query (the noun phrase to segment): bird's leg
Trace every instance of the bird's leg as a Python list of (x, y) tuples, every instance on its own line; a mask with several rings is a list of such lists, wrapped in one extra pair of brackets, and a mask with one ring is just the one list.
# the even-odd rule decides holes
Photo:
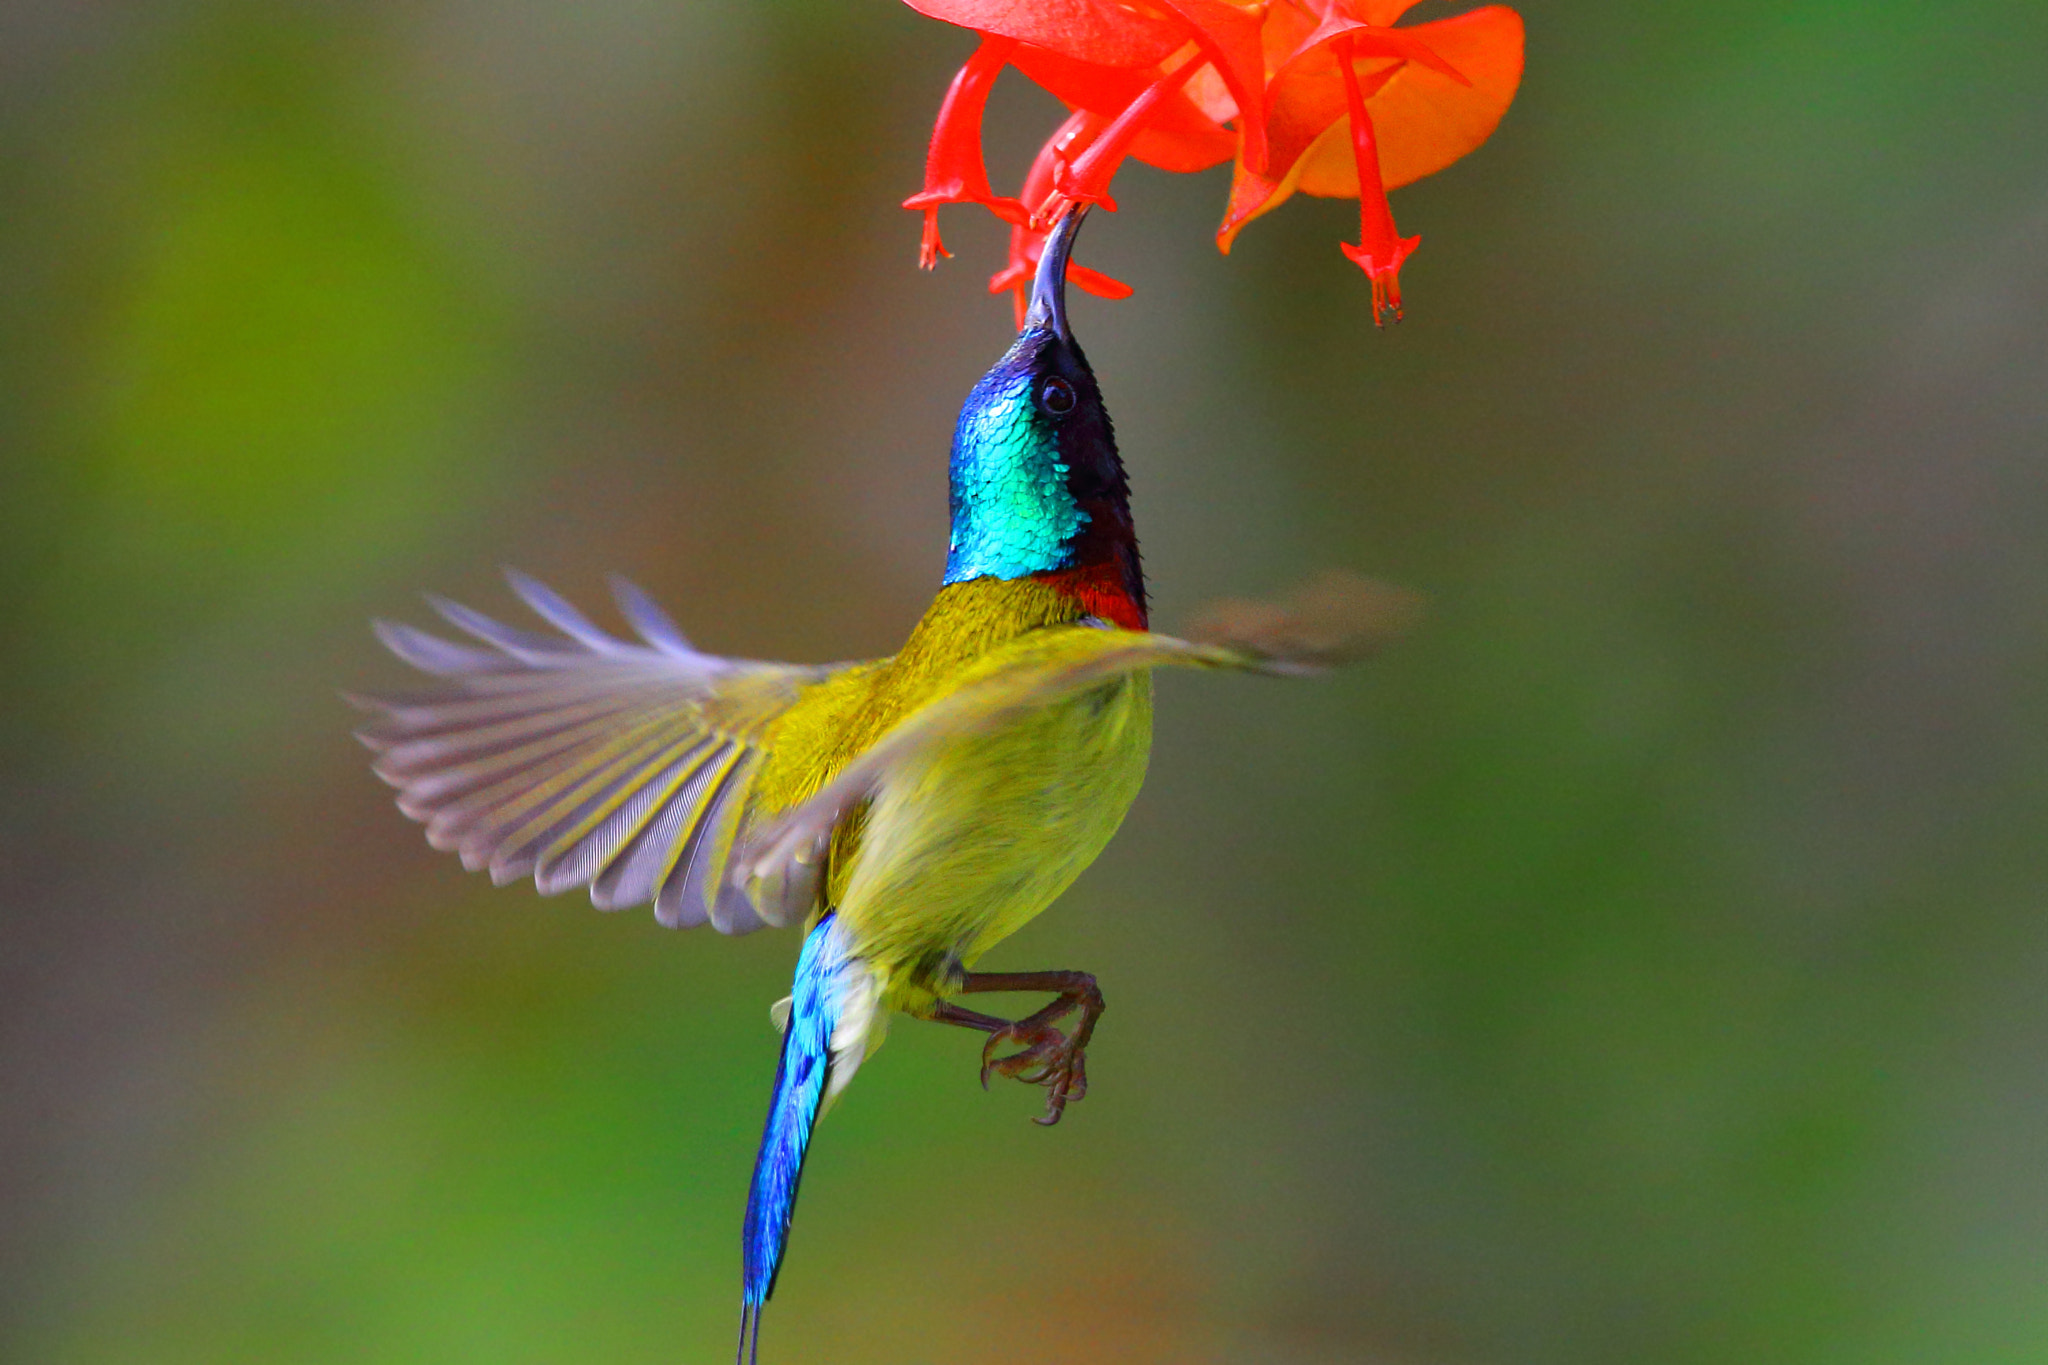
[[(1013, 1023), (940, 1001), (931, 1017), (939, 1021), (974, 1028), (990, 1035), (983, 1048), (982, 1083), (986, 1087), (992, 1072), (1049, 1088), (1047, 1113), (1034, 1121), (1046, 1126), (1056, 1125), (1068, 1103), (1083, 1098), (1087, 1091), (1085, 1050), (1105, 1003), (1092, 975), (1074, 970), (1020, 973), (961, 973), (959, 989), (963, 992), (1052, 992), (1056, 998), (1041, 1010)], [(994, 1055), (999, 1047), (1017, 1044), (1021, 1050), (999, 1058)], [(1078, 1013), (1070, 1033), (1058, 1027), (1059, 1022)]]
[(930, 1018), (934, 1021), (970, 1028), (993, 1034), (1010, 1027), (1010, 1021), (953, 1005), (949, 1002), (941, 1001), (935, 1006)]

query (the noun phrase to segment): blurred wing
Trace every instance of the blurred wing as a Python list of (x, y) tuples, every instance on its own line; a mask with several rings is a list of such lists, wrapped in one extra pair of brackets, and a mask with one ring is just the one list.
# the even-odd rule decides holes
[(933, 750), (958, 737), (994, 730), (1025, 713), (1081, 695), (1117, 676), (1166, 665), (1287, 675), (1314, 673), (1363, 656), (1414, 618), (1418, 603), (1412, 594), (1352, 575), (1329, 572), (1280, 602), (1219, 602), (1200, 617), (1191, 639), (1084, 625), (1045, 628), (1027, 633), (994, 650), (952, 691), (912, 713), (847, 766), (809, 800), (751, 830), (732, 859), (733, 878), (764, 913), (779, 913), (792, 888), (814, 887), (834, 829), (855, 807), (872, 798), (897, 770), (923, 763)]
[(760, 740), (772, 720), (810, 686), (844, 667), (805, 667), (729, 659), (697, 652), (638, 587), (614, 579), (614, 596), (640, 642), (613, 638), (536, 580), (508, 572), (513, 589), (559, 636), (513, 629), (451, 602), (429, 599), (443, 617), (482, 645), (455, 644), (403, 625), (379, 621), (377, 634), (400, 658), (444, 682), (424, 693), (350, 698), (377, 718), (358, 735), (377, 755), (375, 771), (399, 790), (399, 808), (426, 825), (428, 841), (503, 884), (531, 873), (543, 895), (588, 885), (593, 903), (605, 911), (653, 902), (659, 923), (679, 928), (710, 922), (727, 934), (748, 932), (767, 923), (723, 875), (749, 788), (766, 755)]

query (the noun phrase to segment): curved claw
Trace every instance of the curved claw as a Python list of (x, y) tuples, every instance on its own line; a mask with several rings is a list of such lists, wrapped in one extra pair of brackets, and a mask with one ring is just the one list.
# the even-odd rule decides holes
[[(981, 1072), (983, 1088), (987, 1088), (991, 1072), (1032, 1084), (1045, 1084), (1055, 1070), (1063, 1067), (1068, 1061), (1067, 1054), (1073, 1050), (1071, 1042), (1061, 1030), (1050, 1026), (1027, 1030), (1023, 1025), (1012, 1024), (990, 1036), (984, 1045)], [(1021, 1051), (999, 1058), (993, 1055), (997, 1047), (1012, 1043), (1023, 1044)], [(1036, 1063), (1038, 1070), (1026, 1072)]]
[[(1080, 1040), (1049, 1024), (1031, 1025), (1027, 1022), (1009, 1026), (990, 1036), (984, 1045), (981, 1078), (985, 1091), (992, 1073), (1049, 1089), (1046, 1115), (1032, 1120), (1044, 1127), (1057, 1124), (1067, 1104), (1086, 1096), (1085, 1052)], [(1014, 1043), (1023, 1045), (1020, 1051), (999, 1058), (993, 1054), (998, 1047)]]
[[(1093, 977), (1080, 971), (1006, 974), (968, 973), (962, 985), (966, 991), (1053, 990), (1058, 997), (1036, 1013), (1012, 1023), (940, 1002), (932, 1018), (986, 1031), (979, 1078), (985, 1091), (993, 1074), (1048, 1088), (1047, 1112), (1033, 1121), (1045, 1127), (1057, 1124), (1068, 1104), (1085, 1097), (1087, 1090), (1085, 1051), (1105, 1004)], [(1019, 1050), (998, 1057), (998, 1049), (1013, 1046)], [(1072, 1018), (1070, 1031), (1058, 1026)]]
[(1085, 1098), (1087, 1088), (1084, 1051), (1076, 1050), (1072, 1054), (1067, 1069), (1051, 1086), (1046, 1113), (1031, 1120), (1041, 1127), (1051, 1127), (1059, 1122), (1067, 1104)]

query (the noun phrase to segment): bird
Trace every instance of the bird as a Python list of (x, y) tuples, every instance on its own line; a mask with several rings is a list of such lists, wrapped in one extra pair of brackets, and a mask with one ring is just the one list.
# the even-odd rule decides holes
[[(1281, 603), (1222, 603), (1182, 638), (1152, 631), (1125, 470), (1096, 378), (1069, 326), (1064, 282), (1086, 205), (1067, 211), (1047, 237), (1019, 335), (965, 399), (949, 455), (950, 540), (941, 587), (901, 649), (888, 659), (815, 667), (700, 653), (644, 591), (614, 577), (615, 604), (638, 640), (616, 638), (537, 580), (508, 569), (511, 588), (556, 634), (517, 629), (442, 598), (428, 602), (475, 643), (456, 643), (400, 623), (377, 621), (376, 634), (397, 657), (438, 681), (422, 692), (350, 697), (373, 717), (359, 733), (406, 815), (425, 824), (428, 842), (502, 884), (530, 876), (543, 895), (585, 887), (600, 910), (651, 904), (659, 924), (742, 934), (768, 926), (804, 926), (790, 994), (770, 1009), (783, 1041), (743, 1220), (739, 1358), (758, 1361), (761, 1315), (779, 1277), (813, 1128), (900, 1014), (983, 1033), (979, 1073), (1045, 1086), (1047, 1127), (1088, 1093), (1086, 1054), (1105, 1003), (1094, 976), (1078, 970), (980, 972), (985, 953), (1051, 905), (1108, 844), (1144, 781), (1152, 732), (1152, 671), (1164, 665), (1285, 675), (1313, 672), (1362, 656), (1412, 614), (1413, 597), (1357, 575), (1331, 574)], [(971, 1009), (963, 996), (1044, 992), (1050, 1002), (1018, 1020)]]

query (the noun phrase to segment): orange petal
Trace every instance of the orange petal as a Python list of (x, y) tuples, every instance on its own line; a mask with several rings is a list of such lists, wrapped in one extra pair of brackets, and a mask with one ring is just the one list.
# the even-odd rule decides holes
[(1321, 17), (1288, 0), (1275, 0), (1267, 6), (1262, 28), (1263, 65), (1269, 76), (1280, 68), (1318, 26)]
[(906, 0), (912, 8), (928, 16), (984, 33), (1016, 39), (1083, 61), (1114, 67), (1156, 66), (1185, 41), (1177, 26), (1165, 19), (1143, 14), (1110, 0)]
[[(1114, 119), (1158, 80), (1158, 68), (1113, 68), (1079, 61), (1051, 51), (1026, 45), (1013, 52), (1010, 63), (1021, 73), (1069, 107), (1087, 109), (1104, 116), (1105, 121)], [(1148, 121), (1148, 127), (1173, 132), (1200, 133), (1220, 130), (1222, 126), (1179, 90), (1157, 108)], [(1192, 43), (1181, 43), (1175, 52), (1195, 52)]]
[[(1361, 76), (1376, 131), (1383, 184), (1391, 190), (1443, 168), (1485, 141), (1513, 99), (1522, 69), (1522, 23), (1513, 10), (1495, 5), (1408, 31), (1423, 36), (1431, 48), (1470, 82), (1466, 85), (1412, 63), (1396, 69), (1379, 60), (1361, 63)], [(1298, 190), (1326, 197), (1357, 197), (1360, 189), (1340, 78), (1315, 92), (1318, 103), (1334, 115), (1279, 178), (1251, 173), (1240, 161), (1235, 170), (1230, 200), (1218, 234), (1219, 249), (1227, 253), (1238, 231), (1253, 219), (1277, 207)], [(1322, 113), (1291, 100), (1269, 123), (1273, 165), (1281, 164), (1283, 139), (1299, 138), (1304, 126), (1313, 126)], [(1375, 91), (1372, 84), (1379, 75), (1387, 78)], [(1341, 78), (1332, 59), (1331, 74)]]
[(1241, 158), (1235, 163), (1231, 191), (1223, 221), (1217, 232), (1218, 250), (1227, 255), (1238, 232), (1253, 219), (1279, 206), (1296, 191), (1302, 167), (1306, 160), (1299, 157), (1286, 176), (1276, 181), (1248, 169)]
[(1173, 132), (1152, 128), (1140, 132), (1132, 144), (1129, 153), (1132, 158), (1166, 171), (1184, 173), (1198, 172), (1232, 159), (1238, 148), (1238, 136), (1229, 130), (1201, 133)]
[[(1444, 168), (1483, 143), (1498, 124), (1516, 93), (1523, 65), (1523, 27), (1520, 17), (1510, 8), (1492, 6), (1412, 29), (1469, 80), (1466, 86), (1412, 63), (1397, 71), (1366, 103), (1377, 133), (1381, 174), (1387, 190), (1408, 184)], [(1333, 127), (1302, 156), (1298, 184), (1302, 192), (1325, 197), (1352, 197), (1360, 193), (1347, 128)]]
[[(1352, 156), (1349, 122), (1345, 115), (1352, 81), (1369, 97), (1407, 64), (1401, 60), (1386, 61), (1378, 55), (1385, 43), (1382, 30), (1367, 30), (1333, 6), (1314, 30), (1305, 32), (1299, 19), (1291, 27), (1299, 37), (1269, 85), (1269, 165), (1262, 171), (1252, 168), (1241, 154), (1235, 167), (1231, 196), (1217, 235), (1219, 250), (1227, 255), (1238, 231), (1252, 219), (1280, 205), (1299, 188), (1307, 154), (1335, 135), (1341, 135), (1343, 155)], [(1356, 58), (1361, 33), (1367, 36), (1374, 67), (1369, 73), (1358, 72)], [(1353, 64), (1349, 74), (1333, 53), (1341, 46)], [(1398, 41), (1414, 49), (1421, 46), (1404, 37)], [(1443, 61), (1432, 53), (1429, 60), (1440, 66)]]
[(1160, 0), (1164, 6), (1179, 16), (1228, 90), (1238, 110), (1238, 132), (1243, 141), (1245, 158), (1252, 166), (1263, 168), (1267, 161), (1264, 127), (1264, 59), (1261, 47), (1261, 15), (1220, 0)]
[(1267, 131), (1270, 150), (1269, 173), (1282, 177), (1328, 127), (1346, 115), (1346, 74), (1335, 53), (1342, 47), (1356, 54), (1353, 67), (1370, 97), (1405, 64), (1427, 67), (1461, 85), (1467, 79), (1427, 41), (1433, 25), (1397, 29), (1366, 26), (1333, 6), (1320, 24), (1276, 70), (1267, 87)]
[(1419, 0), (1334, 0), (1333, 8), (1338, 8), (1359, 21), (1378, 26), (1391, 26), (1408, 10), (1416, 4)]
[(1129, 297), (1133, 292), (1132, 287), (1090, 268), (1070, 262), (1068, 268), (1068, 277), (1071, 282), (1084, 291), (1099, 297), (1115, 300)]

